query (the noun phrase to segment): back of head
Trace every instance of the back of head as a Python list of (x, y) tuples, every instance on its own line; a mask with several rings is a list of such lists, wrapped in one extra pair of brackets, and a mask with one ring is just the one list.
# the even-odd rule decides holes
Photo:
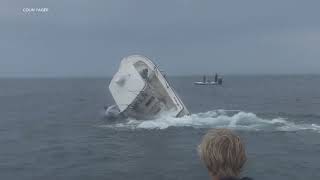
[(235, 135), (231, 130), (225, 129), (215, 129), (209, 131), (203, 138), (201, 143), (199, 146), (199, 153), (200, 157), (208, 169), (212, 176), (223, 177), (238, 177), (240, 174), (242, 168), (246, 161), (246, 157), (245, 148), (239, 136)]

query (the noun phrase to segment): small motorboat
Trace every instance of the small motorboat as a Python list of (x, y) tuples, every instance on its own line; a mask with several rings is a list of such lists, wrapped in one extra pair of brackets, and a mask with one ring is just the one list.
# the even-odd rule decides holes
[(115, 101), (116, 105), (106, 109), (106, 114), (109, 114), (108, 109), (111, 114), (110, 116), (120, 115), (123, 117), (132, 117), (138, 119), (146, 119), (153, 118), (162, 113), (165, 113), (174, 117), (180, 117), (185, 115), (189, 115), (189, 112), (185, 105), (171, 86), (165, 77), (154, 63), (149, 58), (139, 55), (132, 55), (122, 59), (119, 69), (113, 77), (109, 85), (109, 89)]
[(201, 81), (197, 81), (193, 83), (196, 85), (222, 85), (222, 77), (219, 77), (218, 74), (215, 74), (214, 81), (207, 80), (207, 77), (205, 76), (203, 76), (203, 80)]

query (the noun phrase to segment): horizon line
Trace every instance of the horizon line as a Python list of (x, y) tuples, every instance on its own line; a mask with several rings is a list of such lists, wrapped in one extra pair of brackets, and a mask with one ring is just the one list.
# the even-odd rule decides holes
[[(91, 75), (87, 76), (79, 75), (47, 75), (41, 76), (28, 75), (24, 76), (0, 76), (0, 79), (38, 79), (49, 78), (47, 79), (55, 78), (59, 79), (66, 78), (89, 78), (87, 79), (96, 78), (110, 78), (114, 76), (112, 75)], [(295, 76), (314, 75), (320, 75), (320, 73), (218, 73), (219, 75), (226, 76)], [(206, 76), (213, 76), (214, 74), (215, 73), (191, 74), (174, 74), (170, 75), (169, 73), (163, 73), (167, 75), (167, 76), (176, 77), (188, 77), (201, 76), (201, 77), (205, 75)]]

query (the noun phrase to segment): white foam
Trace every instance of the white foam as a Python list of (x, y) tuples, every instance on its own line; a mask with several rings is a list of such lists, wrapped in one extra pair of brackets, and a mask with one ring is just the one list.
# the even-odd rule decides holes
[(240, 111), (236, 110), (214, 110), (208, 112), (193, 114), (189, 116), (185, 116), (180, 118), (175, 118), (165, 115), (153, 120), (149, 120), (141, 121), (132, 119), (128, 119), (127, 121), (119, 123), (104, 126), (104, 127), (115, 128), (145, 129), (165, 129), (169, 127), (182, 127), (205, 128), (226, 128), (257, 131), (261, 130), (282, 131), (314, 130), (320, 132), (320, 126), (316, 124), (298, 124), (291, 122), (286, 119), (281, 117), (270, 119), (266, 119), (258, 117), (257, 115), (253, 113)]

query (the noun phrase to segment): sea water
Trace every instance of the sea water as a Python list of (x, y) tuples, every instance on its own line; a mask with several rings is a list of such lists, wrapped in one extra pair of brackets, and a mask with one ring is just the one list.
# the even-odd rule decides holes
[(232, 75), (224, 77), (224, 84), (220, 86), (196, 86), (192, 83), (202, 77), (167, 77), (192, 114), (188, 116), (177, 118), (169, 117), (164, 115), (158, 118), (144, 121), (132, 119), (124, 119), (117, 121), (109, 121), (103, 117), (103, 107), (114, 103), (108, 89), (109, 78), (84, 78), (0, 79), (0, 179), (10, 179), (14, 180), (27, 179), (67, 179), (83, 180), (92, 179), (173, 179), (209, 179), (206, 168), (201, 164), (197, 152), (197, 147), (206, 131), (211, 128), (229, 128), (237, 132), (244, 140), (247, 148), (248, 160), (242, 175), (264, 180), (275, 179), (320, 179), (320, 76), (314, 75)]

